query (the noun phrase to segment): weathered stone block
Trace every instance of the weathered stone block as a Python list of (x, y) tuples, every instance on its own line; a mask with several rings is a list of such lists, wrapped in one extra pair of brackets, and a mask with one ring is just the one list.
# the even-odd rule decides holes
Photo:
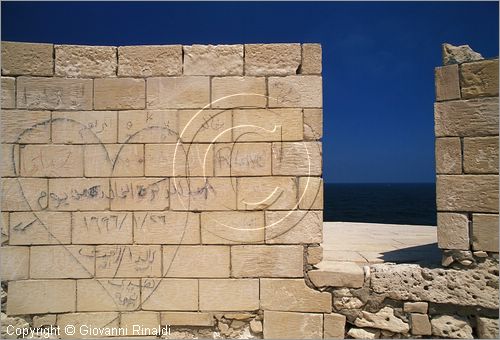
[(321, 142), (282, 142), (272, 144), (273, 164), (273, 175), (295, 175), (320, 176), (322, 173), (322, 146)]
[(461, 339), (459, 338), (469, 339), (473, 338), (471, 325), (470, 327), (465, 317), (455, 316), (442, 315), (432, 319), (431, 321), (432, 331), (432, 335), (439, 336), (445, 338), (450, 338)]
[(49, 186), (50, 190), (48, 203), (50, 210), (69, 211), (78, 211), (109, 210), (109, 179), (87, 178), (55, 178), (49, 180)]
[(238, 209), (243, 210), (261, 210), (265, 209), (278, 210), (286, 210), (295, 209), (297, 202), (297, 184), (295, 178), (291, 177), (242, 177), (237, 179), (238, 203)]
[(315, 265), (321, 262), (323, 258), (323, 248), (320, 246), (309, 246), (307, 249), (307, 263), (311, 265)]
[(163, 311), (167, 310), (180, 311), (198, 311), (198, 280), (194, 279), (169, 279), (163, 278), (161, 279), (142, 279), (142, 290), (141, 299), (142, 309), (147, 310), (159, 310)]
[(211, 143), (216, 142), (230, 142), (232, 137), (232, 110), (178, 110), (179, 132), (179, 136), (184, 143), (194, 143), (207, 142)]
[(72, 244), (128, 244), (132, 243), (132, 219), (132, 212), (74, 212), (72, 215)]
[(1, 77), (1, 107), (4, 108), (15, 108), (16, 104), (16, 93), (15, 78), (9, 77)]
[(264, 338), (269, 339), (319, 339), (323, 338), (323, 315), (321, 314), (304, 313), (284, 312), (264, 311)]
[(153, 212), (134, 212), (134, 241), (139, 244), (200, 244), (200, 219), (199, 214), (188, 212)]
[(10, 245), (53, 244), (71, 244), (71, 217), (70, 213), (58, 212), (16, 212), (10, 214)]
[(55, 314), (45, 314), (47, 315), (34, 316), (33, 319), (33, 326), (34, 328), (50, 326), (56, 326), (57, 324), (57, 315)]
[(218, 76), (239, 75), (243, 75), (243, 45), (194, 45), (190, 46), (183, 46), (184, 54), (184, 74), (189, 75), (211, 75)]
[(294, 211), (266, 211), (266, 222), (265, 235), (266, 243), (271, 244), (292, 244), (315, 243), (321, 243), (323, 239), (323, 216), (322, 211), (306, 211), (296, 210)]
[(296, 74), (301, 63), (301, 48), (300, 44), (245, 44), (245, 74), (250, 75), (258, 75), (262, 76), (273, 75), (287, 75)]
[(97, 144), (95, 145), (85, 145), (84, 156), (85, 154), (85, 177), (119, 177), (144, 176), (144, 149), (143, 145), (137, 144)]
[(105, 277), (109, 278), (122, 277), (160, 277), (162, 264), (161, 253), (161, 246), (157, 245), (102, 245), (96, 247), (96, 277)]
[(322, 109), (303, 109), (304, 133), (304, 140), (318, 140), (322, 138), (323, 128), (323, 113)]
[(178, 210), (203, 211), (210, 210), (236, 210), (236, 193), (234, 189), (235, 180), (230, 178), (206, 177), (208, 178), (192, 177), (190, 178), (173, 178), (170, 185), (171, 199), (171, 210)]
[(266, 92), (266, 79), (263, 77), (256, 77), (242, 76), (240, 77), (216, 77), (212, 78), (212, 84), (211, 97), (212, 107), (220, 108), (265, 107), (267, 103)]
[(464, 169), (465, 173), (498, 173), (499, 169), (499, 136), (494, 137), (486, 137), (464, 138)]
[(29, 247), (5, 246), (0, 247), (1, 260), (1, 276), (3, 281), (19, 280), (28, 279), (29, 275), (29, 257), (30, 251)]
[(411, 330), (412, 334), (417, 335), (430, 335), (432, 334), (431, 323), (430, 323), (428, 315), (424, 314), (411, 313), (410, 316)]
[(20, 172), (21, 176), (26, 177), (83, 177), (83, 147), (74, 145), (25, 145), (20, 147), (20, 157), (21, 161)]
[(436, 169), (437, 174), (462, 174), (462, 150), (460, 138), (456, 137), (448, 137), (446, 138), (437, 138), (435, 141)]
[(458, 65), (447, 65), (449, 66), (435, 67), (435, 72), (436, 101), (451, 100), (456, 99), (460, 99), (460, 94), (459, 69)]
[(135, 111), (119, 111), (119, 122), (118, 141), (121, 143), (155, 143), (176, 142), (178, 138), (177, 117), (177, 110), (139, 110)]
[(201, 212), (201, 238), (203, 244), (224, 244), (247, 243), (264, 243), (264, 231), (265, 227), (264, 216), (264, 212), (255, 211), (255, 212), (247, 211), (233, 211), (229, 212)]
[(346, 316), (339, 314), (334, 313), (330, 314), (324, 314), (324, 330), (323, 339), (344, 339), (345, 331), (346, 320)]
[(156, 46), (122, 46), (118, 48), (118, 76), (140, 77), (163, 76), (172, 76), (181, 75), (182, 71), (182, 45), (168, 45)]
[(428, 310), (428, 303), (426, 302), (405, 302), (403, 308), (404, 308), (404, 312), (409, 313), (414, 313), (427, 314)]
[(47, 206), (47, 193), (48, 183), (47, 179), (35, 178), (2, 178), (1, 181), (1, 211), (37, 211), (45, 209)]
[(77, 112), (52, 112), (52, 142), (57, 144), (61, 143), (68, 144), (89, 144), (112, 143), (116, 143), (117, 139), (117, 113), (114, 111), (81, 111)]
[(479, 250), (497, 252), (499, 251), (499, 218), (498, 214), (493, 215), (487, 214), (472, 214), (472, 245), (474, 250)]
[(178, 326), (201, 326), (210, 327), (214, 325), (214, 318), (211, 313), (195, 312), (164, 312), (160, 314), (161, 320), (161, 325)]
[(104, 79), (94, 79), (94, 108), (97, 110), (109, 110), (118, 109), (116, 110), (145, 109), (146, 88), (144, 79), (124, 78), (108, 78)]
[(50, 139), (50, 111), (36, 111), (2, 110), (1, 121), (1, 139), (2, 143), (49, 143)]
[(148, 312), (141, 311), (137, 312), (127, 312), (121, 313), (120, 323), (120, 327), (125, 328), (128, 336), (137, 336), (142, 334), (140, 333), (141, 329), (157, 329), (160, 325), (160, 313), (156, 312)]
[[(125, 336), (124, 331), (120, 334), (119, 322), (120, 320), (119, 313), (107, 312), (98, 312), (96, 313), (72, 313), (59, 315), (57, 319), (57, 324), (60, 330), (60, 336), (63, 338), (73, 338), (80, 339), (94, 337), (98, 337), (100, 338), (110, 336)], [(69, 325), (74, 326), (74, 334), (71, 328), (65, 328)]]
[(19, 171), (19, 164), (20, 166), (19, 157), (19, 144), (1, 144), (1, 149), (2, 161), (0, 165), (0, 175), (3, 177), (11, 177), (18, 176), (20, 172)]
[(462, 64), (460, 67), (461, 92), (463, 98), (469, 98), (489, 96), (498, 96), (499, 92), (499, 66), (498, 59), (493, 60), (487, 60)]
[(477, 333), (479, 338), (484, 339), (497, 339), (499, 336), (499, 323), (498, 319), (491, 319), (482, 317), (478, 317), (476, 318), (477, 326)]
[(409, 325), (405, 322), (399, 318), (394, 315), (394, 310), (390, 307), (386, 306), (376, 313), (372, 313), (367, 311), (361, 311), (361, 314), (356, 318), (354, 322), (356, 326), (361, 327), (368, 327), (386, 330), (397, 333), (404, 333), (404, 334), (409, 332)]
[(230, 250), (228, 246), (163, 246), (163, 277), (175, 277), (222, 278), (229, 277), (230, 271)]
[(1, 245), (7, 244), (9, 241), (9, 213), (7, 212), (1, 212), (0, 215), (0, 223), (1, 241)]
[(141, 288), (139, 279), (99, 279), (85, 279), (81, 280), (77, 280), (77, 298), (76, 307), (77, 311), (125, 311), (138, 310), (140, 303)]
[(112, 179), (110, 192), (111, 200), (111, 210), (158, 210), (160, 211), (168, 209), (170, 193), (169, 190), (169, 178), (160, 178), (142, 177), (140, 178), (122, 178)]
[(462, 64), (460, 63), (475, 61), (484, 59), (480, 54), (472, 50), (472, 48), (468, 45), (453, 46), (453, 45), (446, 43), (442, 44), (442, 59), (444, 65), (457, 64)]
[(69, 278), (90, 278), (94, 276), (95, 251), (94, 247), (88, 246), (64, 245), (66, 246), (33, 246), (30, 250), (31, 254), (30, 259), (30, 278), (36, 279)]
[(306, 75), (304, 76), (269, 77), (268, 82), (268, 89), (269, 93), (268, 104), (269, 107), (292, 107), (315, 108), (322, 108), (322, 77), (314, 75)]
[(110, 77), (116, 76), (117, 62), (117, 51), (116, 47), (106, 46), (92, 46), (70, 45), (55, 45), (55, 75), (63, 77), (87, 77), (91, 78)]
[(311, 43), (302, 44), (302, 63), (300, 68), (301, 74), (321, 74), (322, 70), (322, 49), (321, 44)]
[(323, 179), (319, 177), (299, 177), (299, 208), (308, 210), (312, 209), (323, 210)]
[(322, 287), (340, 287), (359, 288), (363, 286), (364, 280), (364, 273), (362, 268), (357, 264), (353, 262), (323, 262), (318, 265), (318, 269), (309, 271), (308, 274), (309, 278), (314, 285), (319, 288)]
[(438, 212), (437, 217), (437, 234), (438, 244), (441, 249), (456, 249), (467, 250), (470, 248), (469, 235), (469, 220), (466, 214)]
[(255, 279), (224, 279), (220, 280), (212, 279), (199, 279), (200, 304), (199, 308), (203, 311), (247, 311), (259, 309), (259, 280)]
[(210, 81), (208, 76), (184, 76), (182, 77), (156, 77), (147, 79), (147, 108), (152, 109), (179, 108), (203, 108), (210, 103)]
[(271, 143), (222, 143), (214, 146), (215, 150), (215, 176), (271, 176)]
[(24, 75), (51, 76), (53, 73), (54, 66), (53, 53), (53, 45), (51, 44), (30, 43), (12, 42), (2, 41), (1, 47), (2, 51), (1, 55), (2, 63), (2, 75)]

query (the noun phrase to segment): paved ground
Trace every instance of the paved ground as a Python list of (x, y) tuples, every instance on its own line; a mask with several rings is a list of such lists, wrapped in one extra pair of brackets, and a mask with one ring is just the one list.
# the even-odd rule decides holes
[(437, 246), (436, 226), (423, 226), (365, 223), (341, 222), (324, 222), (324, 240), (323, 244), (324, 254), (324, 261), (341, 261), (355, 262), (361, 264), (388, 262), (402, 263), (439, 264), (441, 260), (441, 253)]

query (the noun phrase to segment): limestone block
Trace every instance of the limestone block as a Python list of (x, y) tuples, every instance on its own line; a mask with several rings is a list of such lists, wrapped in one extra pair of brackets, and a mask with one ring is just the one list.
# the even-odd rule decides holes
[(134, 336), (141, 335), (140, 328), (146, 328), (151, 329), (160, 327), (160, 313), (156, 312), (150, 312), (140, 311), (138, 312), (127, 312), (121, 313), (120, 323), (120, 327), (125, 328), (128, 336)]
[(499, 68), (498, 59), (493, 60), (487, 60), (469, 63), (460, 65), (460, 71), (461, 89), (462, 97), (466, 99), (471, 98), (489, 96), (498, 96), (499, 92)]
[(431, 325), (428, 315), (424, 314), (412, 313), (410, 315), (411, 330), (413, 335), (430, 335), (432, 334)]
[(319, 177), (299, 177), (299, 208), (308, 210), (313, 209), (323, 210), (323, 179)]
[(209, 279), (199, 279), (200, 289), (200, 310), (205, 311), (247, 311), (259, 309), (259, 280), (255, 279), (225, 279), (221, 280)]
[(399, 333), (409, 333), (409, 325), (402, 320), (398, 318), (394, 315), (394, 310), (390, 307), (385, 307), (376, 313), (371, 313), (367, 311), (362, 311), (360, 315), (355, 319), (355, 325), (359, 327), (369, 327), (387, 330), (392, 332)]
[(498, 244), (499, 238), (499, 218), (498, 214), (493, 215), (487, 214), (472, 214), (472, 245), (474, 250), (482, 250), (487, 251), (498, 252), (499, 250)]
[(477, 329), (478, 337), (482, 339), (497, 339), (499, 335), (499, 324), (498, 319), (491, 319), (483, 317), (477, 317), (476, 319), (477, 325)]
[(435, 67), (435, 72), (436, 101), (459, 99), (461, 94), (460, 92), (459, 73), (459, 69), (458, 65), (447, 65), (449, 66)]
[(85, 177), (119, 177), (144, 176), (144, 163), (145, 161), (143, 145), (137, 144), (95, 144), (93, 145), (85, 145), (84, 153), (85, 161)]
[(299, 312), (331, 312), (332, 308), (332, 298), (330, 293), (326, 292), (320, 292), (307, 287), (303, 279), (260, 279), (260, 291), (261, 309), (268, 310), (290, 311)]
[(285, 312), (264, 311), (264, 338), (269, 339), (319, 339), (323, 338), (323, 315), (321, 314)]
[(426, 302), (405, 302), (404, 305), (404, 312), (408, 313), (412, 313), (427, 314), (428, 310), (428, 303)]
[(50, 139), (50, 111), (36, 111), (2, 110), (2, 115), (0, 116), (1, 124), (1, 139), (2, 143), (49, 143)]
[(243, 45), (194, 45), (190, 46), (183, 46), (184, 70), (184, 74), (189, 75), (211, 75), (218, 76), (239, 75), (243, 75)]
[(30, 109), (69, 110), (92, 110), (93, 100), (93, 83), (92, 79), (49, 78), (39, 77), (28, 77), (22, 76), (17, 78), (17, 108)]
[(200, 177), (184, 178), (172, 178), (170, 187), (171, 197), (171, 210), (178, 210), (203, 211), (210, 210), (236, 210), (236, 203), (235, 179), (227, 178), (208, 177), (204, 178)]
[(78, 211), (109, 210), (109, 179), (87, 178), (55, 178), (49, 180), (49, 186), (50, 190), (49, 197), (49, 209), (59, 211)]
[(7, 244), (9, 241), (9, 213), (7, 212), (1, 212), (0, 215), (0, 221), (1, 241), (1, 245)]
[(470, 46), (468, 45), (453, 46), (453, 45), (446, 43), (442, 45), (442, 51), (443, 63), (444, 65), (457, 64), (462, 64), (460, 63), (475, 61), (484, 59), (480, 54), (472, 50)]
[(162, 325), (177, 326), (193, 326), (210, 327), (214, 325), (214, 318), (212, 313), (196, 312), (162, 312), (160, 315)]
[(141, 304), (143, 310), (157, 310), (164, 311), (168, 310), (179, 311), (194, 311), (198, 310), (198, 280), (194, 279), (169, 279), (164, 278), (160, 279), (142, 279), (142, 285)]
[(119, 178), (111, 180), (111, 188), (110, 193), (111, 199), (111, 210), (166, 210), (169, 206), (169, 178), (158, 178), (146, 177), (133, 178)]
[(195, 143), (206, 142), (210, 143), (219, 142), (230, 142), (232, 137), (232, 110), (220, 110), (205, 109), (201, 110), (178, 110), (179, 132), (179, 136), (184, 143)]
[(220, 108), (265, 107), (267, 103), (266, 92), (266, 79), (263, 77), (235, 76), (231, 77), (216, 77), (212, 78), (212, 84), (211, 97), (212, 107)]
[(355, 339), (376, 339), (380, 337), (381, 330), (370, 328), (360, 329), (362, 328), (356, 328), (352, 327), (347, 333), (347, 335)]
[(24, 75), (51, 76), (53, 73), (54, 66), (53, 53), (53, 45), (51, 44), (30, 43), (12, 42), (2, 41), (1, 47), (2, 71), (2, 75)]
[(162, 264), (161, 253), (161, 246), (155, 245), (101, 245), (96, 247), (96, 277), (156, 277), (161, 276), (161, 268)]
[(342, 287), (359, 288), (363, 286), (364, 280), (364, 273), (362, 268), (353, 262), (323, 262), (318, 265), (318, 270), (312, 270), (308, 272), (309, 278), (316, 287)]
[(294, 211), (266, 211), (266, 222), (265, 235), (266, 243), (271, 244), (292, 244), (315, 243), (321, 243), (323, 240), (323, 215), (322, 211), (308, 211), (296, 210)]
[(117, 113), (114, 111), (80, 111), (76, 112), (52, 112), (52, 142), (57, 144), (61, 143), (68, 144), (88, 144), (111, 143), (116, 143), (117, 139)]
[(265, 227), (264, 216), (264, 212), (260, 211), (231, 211), (227, 212), (201, 212), (201, 238), (203, 244), (213, 244), (260, 243), (264, 243), (264, 231)]
[(37, 314), (56, 313), (62, 313), (75, 311), (76, 291), (76, 285), (75, 280), (24, 280), (20, 281), (14, 281), (9, 283), (9, 293), (7, 305), (7, 315)]
[(447, 137), (445, 138), (437, 138), (435, 141), (436, 169), (437, 174), (462, 174), (462, 150), (460, 138), (456, 137)]
[(499, 106), (497, 98), (482, 98), (480, 99), (442, 102), (434, 104), (435, 128), (435, 133), (436, 137), (451, 136), (473, 136), (498, 135), (499, 131)]
[(456, 249), (467, 250), (470, 248), (469, 237), (469, 221), (466, 214), (438, 212), (437, 217), (437, 234), (438, 244), (441, 249)]
[(222, 143), (214, 146), (215, 150), (215, 176), (271, 176), (271, 143)]
[(257, 333), (259, 334), (263, 332), (263, 329), (262, 322), (254, 319), (250, 321), (250, 328), (253, 333)]
[(1, 260), (1, 276), (3, 281), (19, 280), (28, 279), (29, 275), (29, 247), (5, 246), (0, 247)]
[(323, 258), (323, 248), (320, 246), (309, 246), (307, 249), (307, 263), (311, 265), (315, 265), (321, 262)]
[(37, 211), (45, 209), (47, 206), (47, 193), (48, 183), (47, 179), (37, 178), (2, 178), (1, 180), (1, 211)]
[(11, 77), (1, 77), (1, 105), (2, 109), (7, 108), (15, 108), (16, 104), (16, 95), (15, 78)]
[(322, 70), (322, 49), (321, 44), (311, 43), (302, 44), (302, 63), (300, 68), (301, 74), (321, 74)]
[(44, 211), (42, 212), (16, 212), (10, 214), (10, 245), (16, 245), (71, 244), (71, 217), (70, 213), (62, 212), (52, 212)]
[(273, 166), (273, 175), (293, 175), (320, 176), (322, 173), (322, 146), (321, 142), (280, 142), (272, 144)]
[(279, 177), (242, 177), (237, 179), (238, 205), (238, 210), (261, 210), (265, 209), (278, 210), (288, 210), (295, 209), (297, 204), (297, 184), (295, 178), (291, 177)]
[(122, 46), (118, 48), (118, 76), (140, 77), (163, 76), (172, 76), (181, 75), (182, 71), (182, 45), (166, 45), (156, 46)]
[(341, 314), (332, 313), (330, 314), (324, 314), (324, 334), (323, 339), (344, 339), (345, 333), (346, 317)]
[(498, 173), (499, 169), (499, 139), (497, 135), (496, 137), (488, 137), (464, 138), (464, 169), (465, 173)]
[(94, 108), (97, 110), (111, 110), (115, 109), (120, 110), (141, 109), (145, 109), (145, 100), (146, 96), (145, 91), (145, 82), (143, 79), (127, 78), (107, 78), (103, 79), (94, 79)]
[(1, 153), (3, 160), (0, 165), (0, 175), (3, 177), (11, 177), (18, 176), (20, 172), (19, 171), (19, 164), (20, 166), (19, 157), (19, 144), (1, 144)]
[(118, 112), (119, 120), (118, 141), (121, 143), (157, 143), (176, 142), (178, 138), (177, 115), (177, 110), (135, 110), (133, 111), (122, 111)]
[(469, 339), (473, 338), (472, 329), (465, 318), (457, 316), (452, 316), (444, 315), (431, 319), (432, 331), (432, 335), (438, 336), (446, 338), (453, 338), (458, 339), (460, 338)]
[(437, 209), (441, 211), (463, 211), (486, 212), (498, 212), (498, 175), (460, 175), (454, 176), (442, 175), (438, 175), (436, 184), (437, 198)]
[(304, 140), (318, 140), (322, 138), (323, 128), (323, 113), (322, 109), (303, 109), (304, 131)]
[(91, 78), (110, 77), (116, 76), (117, 62), (117, 51), (116, 47), (106, 46), (92, 46), (70, 45), (55, 45), (55, 75), (62, 77), (87, 77)]
[(275, 245), (271, 246), (257, 245), (242, 245), (240, 246), (232, 246), (231, 253), (231, 273), (233, 277), (303, 277), (303, 247), (298, 245), (284, 246)]
[(53, 326), (57, 325), (57, 315), (55, 314), (45, 314), (47, 315), (34, 316), (33, 319), (33, 327), (36, 328), (40, 327)]
[(77, 311), (127, 311), (139, 309), (140, 299), (140, 279), (84, 279), (82, 280), (77, 280)]
[(74, 145), (25, 145), (20, 147), (20, 156), (21, 162), (20, 171), (20, 175), (24, 177), (83, 177), (83, 147)]
[(133, 221), (131, 212), (107, 212), (76, 212), (72, 213), (72, 244), (128, 244), (132, 243), (132, 238), (133, 232), (132, 227)]
[(251, 141), (301, 141), (303, 138), (303, 123), (301, 109), (256, 109), (234, 110), (234, 121), (233, 140), (238, 142)]
[(175, 212), (171, 211), (161, 212), (156, 212), (151, 211), (147, 212), (134, 212), (134, 242), (140, 244), (200, 244), (200, 219), (199, 214), (188, 212)]
[(203, 108), (210, 103), (210, 81), (208, 76), (184, 76), (182, 77), (156, 77), (147, 79), (147, 108), (152, 109), (181, 108), (189, 108), (196, 109)]
[(296, 74), (301, 64), (301, 48), (300, 44), (245, 44), (245, 74), (250, 75), (258, 75), (262, 76), (275, 75), (287, 75)]
[(269, 107), (292, 107), (315, 108), (321, 108), (323, 104), (322, 93), (322, 77), (314, 75), (307, 75), (303, 76), (269, 77), (268, 79), (268, 88), (269, 94), (268, 103)]
[(174, 277), (221, 278), (229, 277), (230, 269), (230, 251), (228, 246), (163, 246), (163, 277)]
[[(76, 313), (62, 314), (58, 316), (57, 324), (60, 329), (60, 334), (62, 338), (71, 338), (82, 339), (91, 337), (91, 336), (96, 328), (98, 333), (92, 336), (97, 336), (109, 334), (114, 334), (118, 335), (120, 318), (119, 313), (107, 312), (97, 312), (95, 313)], [(69, 325), (75, 326), (73, 335), (68, 333), (65, 327)]]
[(94, 276), (95, 251), (93, 246), (62, 245), (60, 246), (32, 246), (30, 249), (30, 278), (37, 279), (68, 278), (90, 278)]

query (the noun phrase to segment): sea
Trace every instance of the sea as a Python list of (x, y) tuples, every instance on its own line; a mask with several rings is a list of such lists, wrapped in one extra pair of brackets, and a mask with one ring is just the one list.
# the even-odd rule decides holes
[(436, 202), (435, 183), (389, 183), (385, 184), (377, 183), (336, 184), (332, 183), (325, 183), (324, 190), (324, 221), (363, 222), (393, 224), (426, 225), (436, 225)]

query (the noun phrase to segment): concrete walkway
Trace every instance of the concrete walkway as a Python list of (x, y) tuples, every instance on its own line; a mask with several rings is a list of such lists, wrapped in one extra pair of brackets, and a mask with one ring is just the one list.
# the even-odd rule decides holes
[(324, 222), (324, 241), (322, 245), (324, 250), (323, 262), (354, 262), (361, 265), (386, 262), (430, 264), (439, 264), (441, 260), (441, 252), (437, 246), (436, 226), (423, 226), (365, 223), (343, 222)]

